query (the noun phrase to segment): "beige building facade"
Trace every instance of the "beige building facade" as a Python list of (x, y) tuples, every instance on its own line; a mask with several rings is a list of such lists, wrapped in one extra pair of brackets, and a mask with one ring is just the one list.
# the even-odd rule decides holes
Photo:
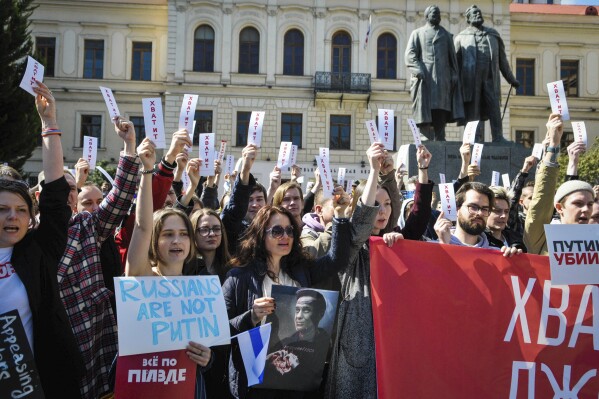
[[(82, 154), (82, 135), (91, 134), (101, 137), (98, 159), (117, 160), (120, 146), (98, 86), (110, 87), (114, 92), (121, 113), (139, 124), (143, 123), (141, 98), (162, 97), (167, 138), (177, 129), (179, 111), (184, 94), (198, 94), (196, 132), (215, 132), (217, 141), (228, 140), (228, 153), (238, 158), (243, 147), (250, 111), (266, 110), (262, 146), (254, 169), (260, 181), (266, 182), (276, 159), (281, 141), (293, 141), (300, 145), (298, 162), (308, 177), (312, 176), (314, 156), (320, 147), (331, 147), (331, 168), (346, 167), (348, 178), (367, 176), (368, 170), (365, 152), (369, 144), (364, 122), (377, 117), (378, 109), (393, 109), (396, 117), (396, 148), (413, 140), (406, 121), (411, 115), (408, 72), (404, 65), (404, 51), (411, 31), (425, 24), (423, 12), (428, 4), (409, 0), (318, 0), (304, 1), (278, 0), (230, 1), (161, 0), (145, 1), (58, 1), (40, 0), (32, 18), (32, 33), (37, 46), (49, 56), (53, 45), (53, 75), (45, 79), (57, 98), (66, 162), (71, 168)], [(541, 142), (549, 104), (544, 83), (559, 79), (559, 61), (566, 58), (579, 61), (578, 95), (570, 104), (575, 120), (586, 120), (590, 138), (596, 136), (599, 127), (594, 106), (599, 98), (598, 87), (597, 17), (536, 14), (526, 10), (513, 10), (507, 1), (482, 1), (477, 3), (483, 11), (486, 25), (496, 28), (503, 37), (514, 74), (518, 59), (534, 59), (534, 92), (530, 95), (512, 95), (504, 120), (504, 137)], [(442, 25), (454, 35), (465, 28), (464, 11), (471, 5), (471, 1), (441, 1)], [(25, 167), (25, 171), (35, 173), (41, 169), (39, 148)], [(461, 140), (462, 128), (448, 125), (448, 140)], [(502, 79), (505, 100), (510, 86)], [(370, 25), (368, 45), (364, 45)]]

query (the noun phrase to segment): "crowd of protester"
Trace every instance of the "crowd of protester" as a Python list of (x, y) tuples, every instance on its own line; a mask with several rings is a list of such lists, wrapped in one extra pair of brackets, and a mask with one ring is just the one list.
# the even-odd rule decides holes
[[(376, 398), (377, 388), (370, 280), (369, 237), (380, 236), (389, 247), (399, 240), (416, 240), (498, 250), (498, 256), (516, 256), (521, 253), (548, 254), (543, 226), (548, 223), (575, 224), (599, 224), (599, 187), (577, 179), (578, 158), (585, 150), (584, 144), (574, 143), (567, 148), (569, 160), (566, 182), (558, 186), (559, 165), (556, 160), (564, 126), (559, 115), (549, 115), (543, 159), (528, 157), (509, 189), (488, 186), (476, 180), (481, 170), (470, 162), (470, 144), (460, 146), (462, 166), (455, 182), (457, 223), (452, 223), (435, 205), (434, 183), (427, 173), (433, 157), (423, 144), (416, 149), (418, 175), (406, 180), (405, 171), (394, 169), (392, 158), (380, 143), (373, 143), (366, 152), (370, 168), (368, 178), (357, 182), (349, 194), (336, 185), (332, 197), (325, 198), (318, 170), (312, 187), (304, 193), (297, 181), (301, 170), (293, 165), (290, 181), (282, 184), (281, 170), (275, 166), (266, 187), (256, 181), (251, 171), (259, 149), (251, 144), (245, 147), (234, 174), (224, 176), (226, 193), (218, 193), (221, 165), (215, 160), (215, 176), (201, 177), (199, 160), (188, 158), (191, 142), (185, 129), (173, 133), (170, 146), (161, 160), (156, 159), (155, 145), (147, 138), (136, 144), (134, 124), (122, 118), (114, 120), (115, 132), (124, 142), (112, 188), (88, 183), (89, 165), (83, 158), (75, 165), (75, 176), (64, 169), (60, 131), (56, 119), (56, 104), (51, 92), (43, 83), (38, 83), (35, 102), (41, 119), (43, 171), (38, 185), (30, 190), (16, 170), (4, 165), (0, 170), (0, 260), (14, 271), (0, 280), (0, 313), (18, 308), (36, 361), (45, 395), (49, 398), (103, 398), (115, 388), (110, 376), (117, 356), (117, 330), (113, 276), (145, 276), (217, 275), (221, 281), (232, 335), (249, 330), (277, 311), (271, 292), (273, 285), (330, 289), (340, 291), (332, 348), (320, 389), (314, 392), (281, 391), (249, 387), (237, 344), (210, 348), (190, 341), (186, 355), (197, 364), (196, 398)], [(182, 171), (189, 175), (190, 186), (183, 190)], [(535, 180), (527, 181), (529, 170), (537, 167)]]

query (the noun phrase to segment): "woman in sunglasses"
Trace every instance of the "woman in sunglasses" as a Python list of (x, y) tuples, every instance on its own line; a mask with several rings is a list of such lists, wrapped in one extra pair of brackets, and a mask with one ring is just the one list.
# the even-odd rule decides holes
[[(193, 260), (195, 256), (195, 246), (191, 240), (194, 232), (192, 223), (184, 212), (171, 208), (166, 208), (153, 213), (152, 173), (156, 159), (155, 144), (146, 137), (138, 147), (137, 152), (142, 163), (141, 179), (138, 193), (134, 227), (128, 251), (125, 272), (127, 276), (178, 276), (183, 275), (184, 264)], [(191, 341), (187, 347), (187, 355), (199, 367), (196, 376), (196, 399), (206, 397), (203, 372), (211, 365), (212, 349)]]
[[(336, 187), (333, 196), (335, 212), (331, 245), (326, 255), (313, 261), (305, 255), (299, 238), (300, 234), (296, 219), (288, 210), (278, 206), (267, 206), (259, 210), (240, 243), (238, 253), (231, 263), (233, 267), (229, 272), (223, 287), (223, 291), (230, 321), (232, 335), (254, 328), (263, 321), (265, 317), (275, 311), (276, 304), (270, 296), (272, 286), (276, 284), (299, 287), (309, 287), (347, 266), (349, 261), (350, 229), (349, 221), (343, 217), (345, 210), (349, 204), (349, 198), (340, 187)], [(239, 350), (234, 345), (232, 349), (232, 357), (229, 367), (229, 382), (231, 393), (235, 398), (292, 397), (302, 397), (302, 393), (294, 393), (287, 391), (272, 391), (255, 388), (247, 389), (247, 379)]]

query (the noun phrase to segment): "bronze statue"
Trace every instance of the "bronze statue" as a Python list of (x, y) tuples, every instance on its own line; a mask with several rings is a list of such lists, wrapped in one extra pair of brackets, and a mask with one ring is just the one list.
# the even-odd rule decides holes
[(432, 5), (425, 9), (427, 24), (413, 31), (408, 41), (405, 53), (405, 62), (412, 75), (410, 91), (413, 104), (413, 117), (422, 134), (437, 141), (445, 141), (445, 124), (464, 119), (463, 104), (459, 87), (459, 72), (452, 35), (440, 25), (441, 17), (439, 7)]
[[(460, 77), (466, 122), (478, 120), (484, 121), (488, 119), (490, 122), (493, 142), (508, 142), (502, 135), (502, 119), (500, 111), (500, 73), (514, 87), (519, 87), (519, 83), (513, 74), (508, 62), (503, 41), (498, 32), (494, 29), (483, 26), (484, 21), (481, 10), (475, 5), (473, 5), (466, 10), (465, 16), (469, 27), (457, 34), (454, 41), (460, 73)], [(484, 135), (484, 123), (479, 123), (477, 131), (477, 141)]]

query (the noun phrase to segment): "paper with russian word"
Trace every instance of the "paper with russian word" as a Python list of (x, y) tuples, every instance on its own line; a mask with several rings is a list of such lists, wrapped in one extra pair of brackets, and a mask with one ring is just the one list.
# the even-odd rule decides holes
[(110, 117), (113, 122), (116, 119), (121, 115), (115, 98), (111, 89), (106, 87), (99, 86), (109, 112)]
[(587, 145), (587, 134), (585, 124), (583, 121), (574, 121), (576, 122), (571, 122), (573, 130), (574, 137), (574, 141), (577, 142), (581, 142), (585, 144), (586, 147)]
[(252, 111), (249, 124), (248, 131), (248, 137), (247, 144), (254, 144), (257, 148), (261, 147), (262, 133), (264, 119), (265, 115), (265, 111)]
[(42, 82), (44, 77), (44, 71), (45, 69), (43, 65), (30, 56), (28, 56), (27, 61), (27, 66), (24, 74), (22, 79), (20, 83), (20, 87), (35, 97), (37, 95), (32, 89), (37, 86), (36, 80)]
[(482, 156), (482, 152), (484, 145), (485, 144), (476, 143), (473, 145), (472, 152), (471, 165), (476, 165), (480, 167), (480, 164)]
[(543, 144), (541, 143), (535, 143), (533, 148), (532, 155), (533, 156), (539, 160), (542, 158), (543, 150)]
[(455, 199), (455, 195), (454, 188), (452, 183), (446, 183), (444, 184), (439, 184), (440, 197), (442, 208), (445, 218), (451, 221), (457, 221), (457, 211)]
[(479, 121), (471, 121), (469, 122), (468, 122), (464, 130), (463, 137), (463, 143), (468, 143), (472, 145), (475, 143), (476, 136), (476, 132)]
[(497, 171), (492, 171), (492, 173), (491, 186), (498, 187), (500, 187), (500, 173)]
[(378, 109), (378, 127), (380, 140), (384, 145), (385, 149), (393, 152), (395, 139), (394, 114), (394, 110), (386, 109)]
[(329, 165), (329, 159), (326, 157), (316, 155), (315, 157), (319, 168), (323, 191), (323, 198), (328, 198), (332, 197), (333, 192), (334, 188), (332, 176), (331, 171)]
[(503, 186), (504, 188), (509, 189), (511, 184), (509, 175), (508, 173), (504, 173), (503, 175), (502, 173), (502, 180)]
[(180, 110), (178, 126), (178, 129), (186, 129), (190, 137), (194, 129), (193, 123), (195, 116), (195, 112), (198, 99), (199, 95), (189, 94), (184, 94)]
[(341, 187), (345, 187), (345, 182), (346, 168), (342, 167), (338, 168), (337, 184), (343, 186)]
[(292, 142), (287, 142), (283, 141), (280, 145), (279, 153), (278, 155), (277, 166), (281, 169), (286, 166), (290, 166), (292, 165), (290, 161), (291, 156), (291, 152)]
[(142, 104), (144, 117), (145, 131), (146, 136), (157, 146), (155, 147), (163, 149), (166, 148), (166, 142), (164, 124), (161, 98), (142, 98)]
[(96, 166), (98, 145), (98, 138), (90, 136), (83, 136), (83, 153), (82, 158), (86, 160), (89, 164), (90, 170), (94, 170)]
[(214, 162), (215, 158), (214, 144), (215, 142), (215, 133), (203, 133), (199, 135), (199, 149), (200, 169), (200, 176), (214, 176), (215, 174)]
[(570, 118), (566, 97), (562, 80), (558, 80), (558, 81), (547, 83), (547, 87), (549, 95), (550, 102), (552, 110), (552, 113), (561, 115), (563, 120), (569, 120)]
[(413, 136), (414, 140), (414, 144), (415, 144), (417, 148), (422, 144), (420, 131), (416, 123), (413, 119), (409, 118), (408, 117), (407, 121)]
[(220, 146), (217, 159), (222, 163), (225, 155), (227, 145), (227, 141), (225, 140), (221, 140)]
[(367, 120), (369, 121), (365, 121), (366, 128), (370, 141), (371, 144), (374, 144), (376, 142), (381, 142), (376, 124), (374, 120)]

